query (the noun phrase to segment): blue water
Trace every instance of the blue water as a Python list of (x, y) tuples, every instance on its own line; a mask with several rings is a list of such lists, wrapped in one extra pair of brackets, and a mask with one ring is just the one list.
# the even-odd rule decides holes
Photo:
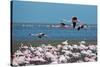
[(49, 25), (47, 24), (39, 24), (41, 25), (37, 24), (29, 24), (25, 23), (24, 25), (24, 23), (20, 23), (18, 24), (14, 23), (12, 27), (12, 36), (13, 40), (39, 40), (39, 38), (34, 36), (33, 37), (29, 35), (31, 34), (29, 33), (36, 34), (42, 32), (48, 35), (47, 37), (44, 37), (40, 39), (49, 40), (96, 40), (97, 38), (97, 29), (96, 25), (91, 25), (87, 27), (89, 28), (85, 29), (82, 29), (79, 31), (75, 29), (70, 29), (56, 28), (52, 28), (46, 27)]

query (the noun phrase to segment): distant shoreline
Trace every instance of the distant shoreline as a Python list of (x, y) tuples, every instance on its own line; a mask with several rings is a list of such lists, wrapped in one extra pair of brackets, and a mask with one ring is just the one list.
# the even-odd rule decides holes
[[(60, 23), (61, 22), (55, 22), (57, 23), (51, 22), (52, 23), (44, 22), (14, 22), (11, 24), (38, 24), (36, 25), (41, 24), (52, 24), (56, 25)], [(95, 23), (96, 24), (85, 23), (83, 24), (94, 25), (98, 25)], [(69, 22), (67, 23), (67, 22), (64, 24), (72, 24)]]

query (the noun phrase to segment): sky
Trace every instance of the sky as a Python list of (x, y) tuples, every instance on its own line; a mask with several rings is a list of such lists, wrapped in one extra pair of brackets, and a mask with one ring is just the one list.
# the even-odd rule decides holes
[[(91, 5), (82, 5), (70, 4), (66, 4), (52, 3), (38, 2), (18, 1), (13, 1), (13, 5), (12, 10), (13, 11), (12, 14), (13, 20), (12, 18), (14, 24), (15, 23), (58, 23), (64, 18), (66, 18), (67, 21), (71, 20), (72, 16), (77, 16), (79, 20), (83, 23), (90, 24), (96, 24), (97, 22), (97, 6)], [(65, 22), (68, 23), (70, 22)]]

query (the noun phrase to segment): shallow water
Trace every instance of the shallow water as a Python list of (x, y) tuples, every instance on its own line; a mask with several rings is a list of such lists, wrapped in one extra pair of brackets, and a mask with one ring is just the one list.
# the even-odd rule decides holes
[(29, 35), (32, 33), (32, 34), (36, 34), (42, 32), (48, 35), (46, 36), (48, 37), (44, 37), (40, 39), (47, 40), (68, 40), (66, 39), (71, 40), (96, 40), (97, 38), (97, 29), (96, 25), (89, 25), (87, 29), (82, 29), (79, 31), (75, 29), (70, 29), (56, 28), (51, 28), (47, 26), (50, 24), (35, 24), (23, 23), (19, 24), (21, 23), (14, 23), (12, 27), (12, 36), (13, 40), (39, 40), (39, 38), (34, 36), (33, 37)]

